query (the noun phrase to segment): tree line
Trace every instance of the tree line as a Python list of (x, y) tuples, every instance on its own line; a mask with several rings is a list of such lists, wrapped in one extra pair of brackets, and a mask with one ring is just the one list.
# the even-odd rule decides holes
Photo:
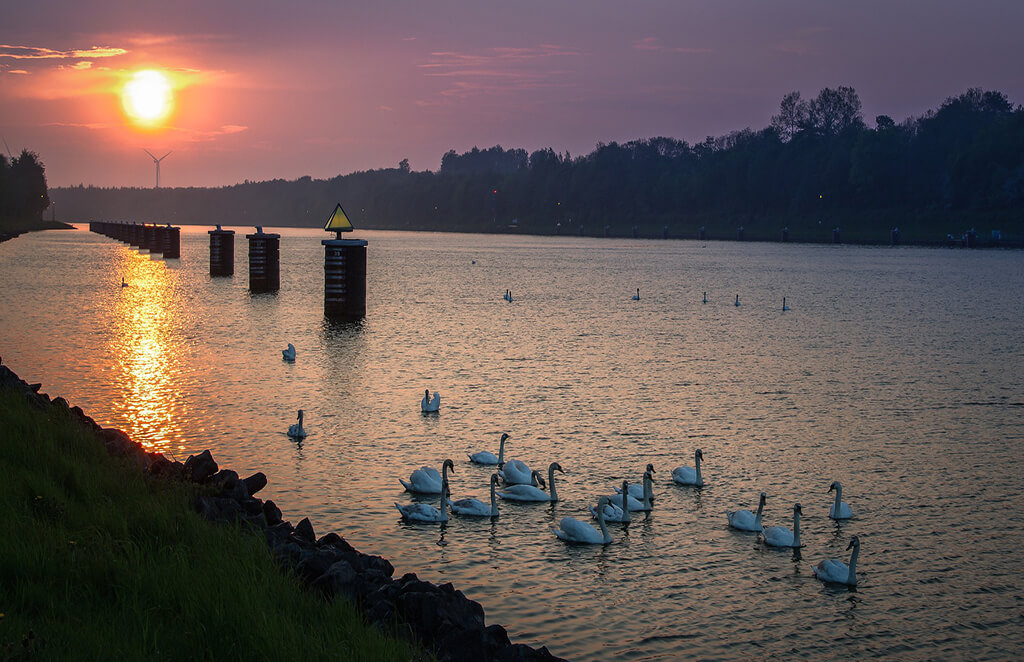
[(44, 210), (51, 205), (45, 175), (45, 169), (37, 154), (24, 149), (19, 156), (9, 159), (0, 153), (0, 219), (10, 223), (16, 222), (24, 223), (41, 222)]
[(217, 188), (160, 189), (76, 187), (53, 189), (52, 194), (66, 220), (138, 220), (177, 223), (302, 226), (320, 226), (340, 201), (357, 228), (631, 236), (699, 236), (735, 238), (742, 227), (747, 239), (777, 239), (784, 227), (791, 240), (826, 241), (839, 230), (846, 241), (887, 241), (894, 226), (907, 240), (937, 241), (973, 228), (981, 235), (1024, 239), (1024, 107), (1014, 107), (1003, 93), (972, 88), (922, 115), (899, 122), (880, 114), (870, 127), (862, 116), (861, 102), (854, 88), (838, 86), (805, 100), (798, 91), (785, 95), (770, 125), (758, 130), (748, 128), (693, 144), (669, 137), (645, 138), (623, 143), (598, 143), (591, 153), (577, 157), (547, 148), (534, 151), (496, 147), (443, 154), (439, 171), (412, 171), (405, 159), (397, 167), (357, 172), (326, 179), (271, 180)]

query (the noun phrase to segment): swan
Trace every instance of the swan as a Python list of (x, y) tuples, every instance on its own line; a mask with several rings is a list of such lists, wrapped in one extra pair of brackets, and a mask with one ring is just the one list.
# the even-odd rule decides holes
[(600, 532), (589, 524), (567, 516), (561, 520), (557, 529), (552, 529), (555, 535), (564, 542), (587, 544), (610, 544), (612, 540), (606, 525), (603, 513), (608, 501), (606, 497), (602, 497), (598, 502), (597, 511), (597, 518), (600, 528)]
[(507, 289), (505, 294), (503, 296), (504, 300), (508, 302), (512, 302), (513, 298), (511, 294), (511, 291)]
[[(604, 521), (628, 523), (631, 522), (630, 509), (623, 510), (621, 507), (611, 504), (610, 499), (604, 506), (600, 506), (600, 514), (598, 508), (590, 507), (591, 514), (595, 519), (603, 517)], [(628, 492), (628, 488), (633, 486), (623, 479), (623, 484), (619, 493)]]
[(639, 288), (637, 288), (636, 293), (636, 294), (632, 296), (632, 300), (640, 300)]
[[(629, 495), (639, 500), (643, 500), (645, 498), (644, 494), (644, 485), (642, 481), (639, 483), (635, 483), (629, 484)], [(645, 472), (653, 474), (655, 471), (652, 463), (648, 463), (646, 467)], [(621, 489), (618, 487), (615, 488), (616, 493), (621, 494)], [(653, 493), (651, 498), (653, 499)]]
[(490, 482), (490, 505), (474, 498), (467, 498), (448, 503), (454, 513), (464, 516), (489, 517), (498, 517), (499, 515), (495, 491), (498, 480), (498, 476), (496, 473), (491, 475)]
[(288, 436), (293, 438), (300, 439), (306, 438), (307, 434), (303, 427), (304, 410), (299, 409), (297, 417), (298, 423), (290, 425), (288, 431)]
[(703, 458), (702, 449), (697, 449), (694, 454), (695, 460), (695, 468), (691, 468), (686, 466), (680, 466), (673, 470), (672, 474), (674, 482), (681, 485), (689, 485), (698, 487), (702, 487), (704, 483), (701, 472), (701, 462)]
[(123, 288), (128, 287), (128, 285), (125, 280), (123, 276), (121, 286)]
[(761, 523), (763, 510), (766, 500), (766, 492), (761, 492), (757, 511), (755, 515), (748, 510), (732, 511), (726, 511), (727, 517), (729, 522), (729, 526), (738, 530), (759, 532), (764, 530)]
[(829, 507), (829, 517), (836, 520), (851, 519), (853, 515), (851, 507), (846, 503), (841, 501), (842, 491), (842, 487), (839, 481), (833, 481), (830, 486), (829, 492), (834, 490), (836, 494), (834, 503)]
[(283, 360), (290, 362), (294, 362), (296, 357), (296, 351), (294, 346), (291, 342), (287, 344), (287, 349), (282, 350)]
[(786, 302), (786, 297), (783, 297), (782, 307), (782, 311), (789, 311), (789, 308)]
[(488, 451), (483, 451), (467, 455), (472, 463), (483, 465), (496, 465), (500, 466), (504, 464), (503, 458), (505, 442), (511, 435), (503, 433), (500, 439), (499, 454), (496, 456), (492, 453)]
[(734, 304), (737, 307), (741, 305), (739, 300), (739, 296), (737, 293)]
[(426, 494), (437, 494), (441, 492), (444, 485), (447, 484), (447, 475), (449, 468), (454, 474), (454, 465), (451, 459), (446, 459), (443, 463), (441, 473), (431, 467), (425, 466), (413, 471), (408, 482), (404, 480), (399, 479), (407, 491), (415, 493)]
[[(558, 501), (558, 498), (555, 486), (554, 471), (558, 471), (564, 473), (564, 471), (557, 462), (553, 462), (549, 466), (548, 472), (549, 476), (548, 481), (550, 485), (549, 493), (537, 487), (527, 484), (518, 484), (507, 486), (503, 491), (498, 493), (498, 496), (506, 500), (530, 502), (543, 502), (547, 501), (554, 502)], [(537, 474), (536, 470), (532, 474)]]
[(704, 292), (703, 295), (702, 303), (705, 304), (708, 302), (706, 292)]
[(802, 512), (800, 504), (794, 504), (793, 527), (792, 531), (785, 527), (779, 526), (768, 527), (764, 532), (764, 540), (767, 545), (774, 547), (798, 548), (802, 546), (800, 542), (799, 519)]
[[(648, 511), (652, 510), (653, 493), (653, 483), (650, 471), (645, 471), (643, 479), (643, 499), (638, 499), (631, 495), (626, 495), (625, 498), (629, 510), (638, 511)], [(623, 495), (620, 493), (608, 497), (610, 503), (622, 509), (623, 507)]]
[(537, 472), (532, 472), (524, 462), (517, 460), (509, 460), (502, 465), (498, 472), (503, 480), (507, 485), (524, 484), (538, 485), (539, 483), (534, 475)]
[(438, 412), (440, 405), (440, 395), (436, 390), (432, 399), (430, 395), (429, 389), (425, 389), (425, 395), (421, 401), (421, 412)]
[(436, 508), (424, 503), (414, 503), (405, 506), (395, 503), (396, 507), (401, 514), (403, 520), (411, 522), (424, 522), (428, 523), (439, 522), (448, 522), (447, 506), (450, 493), (449, 487), (445, 479), (441, 492), (441, 499), (440, 508)]
[(812, 568), (815, 576), (823, 582), (843, 584), (853, 586), (857, 585), (856, 566), (859, 554), (860, 544), (858, 536), (853, 536), (846, 550), (853, 549), (849, 566), (839, 561), (830, 559), (821, 561), (818, 565)]

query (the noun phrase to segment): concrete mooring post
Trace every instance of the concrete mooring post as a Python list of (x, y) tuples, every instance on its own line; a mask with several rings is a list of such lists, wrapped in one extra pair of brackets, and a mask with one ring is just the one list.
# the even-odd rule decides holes
[(272, 292), (280, 289), (280, 235), (275, 233), (264, 233), (261, 226), (256, 226), (256, 233), (245, 235), (249, 241), (249, 288), (251, 292)]
[(354, 230), (351, 223), (340, 204), (337, 204), (332, 215), (325, 225), (324, 230), (335, 233), (335, 238), (322, 240), (321, 244), (325, 247), (325, 261), (324, 312), (325, 316), (336, 320), (349, 321), (365, 317), (366, 307), (366, 285), (367, 241), (359, 239), (341, 239), (341, 233)]
[(173, 227), (169, 224), (162, 229), (162, 244), (161, 248), (164, 258), (180, 258), (180, 227)]
[(210, 238), (210, 276), (233, 276), (234, 270), (234, 238), (235, 232), (230, 230), (223, 230), (219, 224), (215, 230), (208, 231)]

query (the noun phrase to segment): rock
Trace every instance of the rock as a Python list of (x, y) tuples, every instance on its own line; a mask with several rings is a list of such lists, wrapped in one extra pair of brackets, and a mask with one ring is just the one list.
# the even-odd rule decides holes
[(191, 456), (186, 460), (184, 468), (186, 476), (193, 482), (200, 483), (204, 482), (218, 471), (217, 463), (213, 459), (210, 450), (205, 450), (198, 455)]
[(262, 472), (257, 472), (247, 478), (243, 479), (249, 495), (251, 496), (255, 494), (266, 486), (268, 481), (266, 475)]
[(215, 487), (227, 491), (232, 490), (235, 484), (239, 482), (239, 476), (235, 471), (228, 469), (221, 469), (208, 478), (208, 482)]
[(321, 592), (326, 596), (344, 595), (351, 599), (355, 599), (355, 588), (358, 578), (356, 571), (347, 561), (341, 560), (333, 563), (319, 576), (310, 582), (311, 587)]
[(105, 445), (110, 454), (119, 457), (127, 456), (141, 451), (141, 445), (132, 441), (128, 435), (122, 430), (110, 428), (101, 428), (98, 435)]
[(233, 499), (201, 495), (196, 498), (194, 506), (197, 512), (206, 519), (213, 521), (232, 522), (242, 518), (242, 510), (240, 505)]
[(299, 537), (312, 544), (316, 544), (316, 536), (312, 525), (308, 518), (303, 518), (295, 528), (294, 535)]
[(34, 393), (38, 393), (42, 385), (41, 383), (34, 383), (28, 385), (29, 389)]
[(266, 526), (266, 520), (263, 518), (264, 504), (259, 498), (248, 497), (239, 501), (240, 505), (245, 513), (250, 516), (259, 516), (259, 521), (262, 527)]
[(282, 513), (281, 511), (272, 500), (268, 500), (263, 503), (263, 512), (268, 526), (276, 526), (282, 522)]

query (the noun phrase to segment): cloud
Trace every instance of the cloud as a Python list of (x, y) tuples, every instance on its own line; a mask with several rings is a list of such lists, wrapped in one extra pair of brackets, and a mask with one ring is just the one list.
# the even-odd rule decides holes
[[(568, 71), (562, 66), (555, 65), (555, 62), (582, 55), (578, 50), (551, 44), (542, 44), (535, 47), (496, 47), (477, 52), (441, 51), (431, 53), (428, 59), (416, 65), (427, 77), (449, 79), (449, 85), (439, 92), (440, 97), (459, 98), (487, 94), (498, 94), (531, 89), (565, 86), (564, 78)], [(416, 105), (425, 106), (436, 103), (428, 100), (419, 100)]]
[(92, 66), (92, 61), (81, 61), (76, 63), (70, 67), (71, 69), (80, 70), (90, 69)]
[(177, 128), (173, 129), (186, 141), (191, 142), (204, 142), (214, 140), (220, 137), (247, 131), (249, 127), (238, 125), (222, 125), (221, 127), (211, 130), (197, 130)]
[(0, 58), (25, 59), (33, 60), (46, 59), (66, 59), (114, 57), (127, 54), (127, 50), (120, 48), (101, 46), (94, 46), (88, 49), (57, 50), (41, 47), (36, 47), (0, 44)]
[(9, 70), (5, 73), (23, 75), (28, 75), (29, 73), (28, 71), (20, 69), (15, 69), (13, 70)]
[(90, 130), (100, 130), (117, 128), (117, 125), (108, 123), (71, 123), (55, 122), (43, 124), (43, 126), (56, 127), (79, 128), (84, 128)]
[(684, 54), (691, 54), (712, 53), (711, 49), (686, 47), (673, 47), (662, 45), (659, 38), (655, 37), (644, 37), (634, 42), (633, 47), (637, 50)]

